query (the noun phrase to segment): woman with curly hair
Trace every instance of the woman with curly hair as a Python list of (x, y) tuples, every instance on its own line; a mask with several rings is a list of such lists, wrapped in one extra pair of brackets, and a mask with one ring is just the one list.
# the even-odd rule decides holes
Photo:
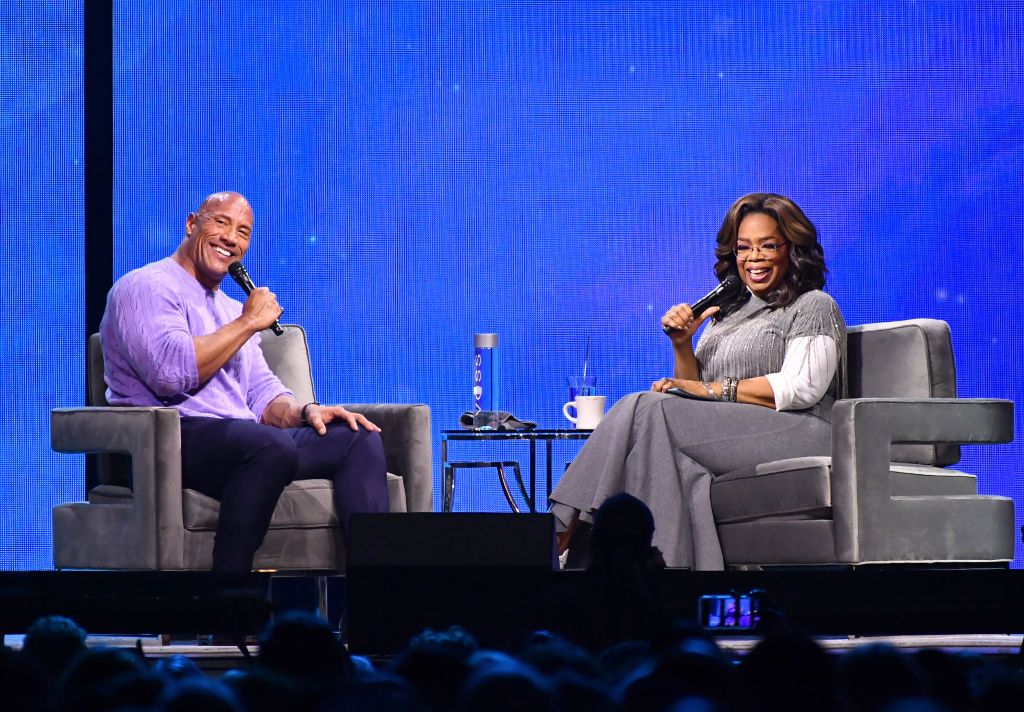
[[(687, 303), (668, 309), (660, 322), (671, 340), (674, 357), (674, 375), (654, 381), (651, 391), (628, 395), (610, 410), (549, 497), (558, 524), (560, 553), (572, 545), (573, 537), (607, 497), (625, 491), (647, 503), (655, 517), (654, 541), (669, 566), (713, 570), (724, 566), (711, 509), (710, 484), (715, 476), (774, 459), (827, 455), (830, 451), (830, 414), (833, 401), (844, 394), (845, 324), (835, 301), (823, 291), (827, 269), (815, 226), (792, 200), (777, 194), (755, 193), (740, 198), (727, 212), (717, 238), (715, 271), (720, 280), (737, 274), (744, 288), (722, 304), (695, 315)], [(695, 349), (692, 340), (699, 326), (711, 318)]]

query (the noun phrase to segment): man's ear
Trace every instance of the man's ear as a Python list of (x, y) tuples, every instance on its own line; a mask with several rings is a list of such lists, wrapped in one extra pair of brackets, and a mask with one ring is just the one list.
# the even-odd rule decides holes
[(186, 235), (190, 235), (196, 223), (197, 219), (197, 213), (191, 212), (186, 219), (185, 227)]

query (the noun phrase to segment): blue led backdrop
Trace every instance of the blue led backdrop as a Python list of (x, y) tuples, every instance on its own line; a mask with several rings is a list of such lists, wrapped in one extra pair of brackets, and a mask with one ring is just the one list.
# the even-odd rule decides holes
[(49, 409), (58, 405), (81, 404), (84, 392), (84, 295), (82, 2), (52, 1), (9, 4), (0, 9), (0, 234), (3, 240), (3, 257), (0, 261), (4, 322), (0, 366), (5, 399), (0, 414), (0, 570), (46, 568), (52, 566), (50, 509), (57, 503), (84, 498), (84, 466), (80, 460), (50, 452)]
[[(181, 238), (186, 214), (209, 192), (230, 188), (247, 194), (256, 211), (256, 229), (247, 264), (256, 281), (271, 286), (286, 309), (283, 321), (303, 324), (310, 334), (318, 396), (332, 402), (423, 402), (432, 406), (435, 430), (435, 503), (440, 501), (440, 432), (471, 407), (473, 333), (500, 334), (502, 408), (546, 426), (562, 426), (567, 376), (580, 375), (587, 337), (591, 342), (589, 370), (611, 402), (671, 372), (671, 355), (657, 320), (670, 304), (695, 298), (712, 287), (713, 239), (726, 208), (740, 195), (758, 189), (794, 197), (818, 225), (831, 272), (828, 286), (851, 324), (918, 317), (944, 318), (952, 327), (961, 395), (1020, 399), (1022, 342), (1014, 308), (1021, 299), (1019, 205), (1024, 170), (1023, 7), (1009, 3), (947, 2), (550, 2), (296, 2), (140, 3), (115, 1), (115, 275), (170, 253)], [(13, 568), (49, 567), (49, 506), (80, 495), (80, 461), (48, 453), (44, 415), (51, 405), (81, 403), (80, 383), (48, 380), (27, 394), (39, 431), (28, 435), (4, 422), (4, 441), (25, 443), (0, 469), (7, 491), (31, 475), (37, 484), (0, 531), (0, 563)], [(77, 310), (68, 308), (59, 342), (52, 335), (49, 290), (39, 288), (54, 253), (73, 265), (80, 235), (80, 185), (58, 212), (69, 233), (44, 250), (14, 237), (25, 232), (4, 209), (5, 239), (26, 254), (40, 300), (25, 307), (25, 360), (4, 365), (8, 382), (22, 382), (25, 367), (61, 361), (70, 380), (82, 358)], [(981, 491), (1013, 496), (1024, 521), (1020, 444), (966, 448), (961, 469), (981, 475)], [(461, 483), (455, 509), (504, 511), (507, 506), (493, 478), (478, 476)], [(51, 167), (74, 132), (42, 137), (31, 158), (5, 140), (4, 165), (26, 159)], [(573, 451), (568, 447), (555, 459), (558, 473)], [(66, 30), (51, 22), (52, 43)]]

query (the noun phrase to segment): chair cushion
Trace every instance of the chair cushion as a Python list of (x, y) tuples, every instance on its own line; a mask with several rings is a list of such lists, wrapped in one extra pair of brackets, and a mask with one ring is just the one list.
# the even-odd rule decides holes
[(306, 335), (304, 329), (299, 325), (285, 324), (281, 335), (276, 335), (270, 329), (260, 332), (260, 346), (264, 357), (269, 367), (285, 386), (293, 391), (295, 399), (300, 404), (311, 402), (316, 400), (313, 386)]
[[(878, 323), (849, 327), (847, 343), (848, 369), (848, 389), (850, 397), (957, 398), (955, 369), (949, 327), (946, 322), (930, 319), (915, 319), (905, 321)], [(954, 465), (960, 458), (960, 446), (954, 443), (916, 444), (901, 443), (893, 445), (891, 458), (897, 461), (939, 466)]]
[[(739, 469), (715, 478), (711, 486), (712, 506), (716, 523), (721, 524), (752, 521), (768, 518), (779, 520), (831, 519), (831, 457), (802, 457), (775, 461)], [(890, 468), (890, 491), (893, 496), (951, 495), (972, 495), (977, 493), (976, 477), (958, 471), (915, 464), (891, 463)]]
[(775, 461), (739, 469), (715, 478), (711, 486), (712, 506), (715, 519), (718, 524), (753, 520), (765, 517), (784, 517), (814, 519), (830, 519), (831, 503), (830, 481), (831, 457), (803, 457)]
[[(332, 485), (329, 480), (315, 479), (294, 482), (286, 487), (274, 511), (270, 528), (275, 529), (339, 526), (332, 504)], [(184, 489), (183, 494), (183, 519), (185, 528), (194, 531), (214, 531), (219, 513), (219, 501), (192, 489)], [(88, 503), (95, 505), (124, 505), (132, 503), (132, 490), (126, 487), (107, 485), (99, 485), (88, 492)], [(390, 512), (407, 512), (404, 479), (388, 472), (387, 477)]]
[(891, 482), (890, 494), (894, 497), (977, 495), (977, 476), (951, 469), (906, 463), (890, 463)]
[(87, 498), (90, 504), (130, 504), (132, 501), (132, 490), (127, 487), (112, 485), (99, 485), (89, 491)]
[[(270, 529), (339, 526), (331, 498), (333, 488), (330, 481), (322, 479), (292, 481), (283, 491), (273, 514)], [(220, 507), (218, 500), (191, 489), (183, 489), (183, 513), (184, 527), (189, 530), (215, 531)]]
[[(339, 523), (335, 513), (332, 499), (333, 487), (331, 481), (324, 479), (311, 479), (292, 482), (284, 489), (272, 516), (270, 529), (338, 527)], [(215, 531), (220, 505), (218, 500), (191, 489), (183, 489), (183, 519), (185, 529), (193, 531)], [(401, 477), (388, 473), (387, 482), (391, 512), (406, 512), (404, 482)]]

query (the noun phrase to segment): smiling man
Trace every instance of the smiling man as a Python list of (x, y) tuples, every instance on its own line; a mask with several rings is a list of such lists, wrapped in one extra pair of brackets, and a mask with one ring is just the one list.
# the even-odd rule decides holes
[(281, 491), (294, 479), (324, 478), (333, 480), (335, 509), (344, 529), (350, 513), (388, 511), (384, 455), (377, 425), (340, 407), (298, 402), (267, 366), (259, 346), (259, 332), (271, 326), (283, 311), (268, 288), (254, 288), (243, 305), (218, 289), (232, 263), (242, 260), (252, 237), (254, 213), (247, 200), (236, 192), (211, 194), (185, 221), (185, 237), (173, 255), (125, 274), (111, 289), (100, 329), (108, 402), (117, 406), (173, 406), (181, 413), (182, 485), (220, 500), (221, 506), (213, 553), (213, 569), (225, 571), (250, 571), (253, 557), (262, 542)]

